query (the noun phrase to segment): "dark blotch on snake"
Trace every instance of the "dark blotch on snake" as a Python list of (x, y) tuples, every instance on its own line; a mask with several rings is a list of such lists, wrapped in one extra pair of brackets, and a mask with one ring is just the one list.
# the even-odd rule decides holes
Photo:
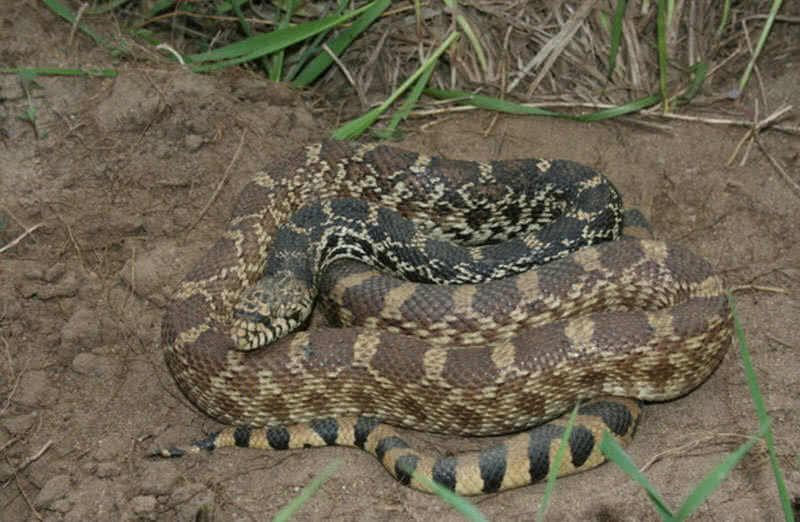
[(584, 426), (574, 425), (568, 442), (572, 456), (572, 464), (577, 468), (583, 465), (590, 456), (595, 445), (595, 438), (591, 431)]
[(483, 486), (482, 491), (486, 493), (496, 492), (500, 488), (507, 469), (507, 448), (503, 445), (496, 445), (479, 452), (478, 462)]
[(339, 434), (339, 423), (333, 418), (330, 417), (326, 418), (318, 419), (310, 421), (310, 426), (319, 437), (329, 446), (335, 445)]
[(395, 463), (395, 476), (400, 483), (407, 486), (411, 481), (412, 476), (416, 469), (420, 460), (418, 456), (414, 455), (405, 455), (398, 457)]
[(433, 481), (451, 490), (455, 490), (457, 481), (456, 480), (456, 470), (458, 461), (455, 457), (450, 456), (437, 459), (433, 466), (432, 473), (432, 477)]
[(629, 409), (618, 403), (609, 401), (598, 401), (579, 408), (579, 414), (601, 417), (608, 428), (616, 434), (621, 436), (628, 433), (634, 420)]
[(547, 424), (530, 430), (528, 441), (528, 450), (529, 472), (532, 482), (542, 480), (546, 477), (550, 467), (550, 444), (553, 439), (562, 439), (565, 428), (557, 425)]
[(369, 436), (380, 423), (379, 419), (372, 417), (365, 417), (359, 417), (354, 427), (354, 444), (359, 448), (364, 449), (367, 440)]
[(402, 439), (395, 436), (385, 437), (386, 438), (381, 439), (377, 445), (375, 452), (379, 460), (383, 461), (385, 453), (393, 449), (398, 448), (406, 449), (410, 446)]
[(235, 429), (233, 437), (236, 447), (249, 447), (250, 444), (251, 430), (248, 426), (240, 426)]
[(285, 425), (276, 425), (278, 426), (273, 426), (267, 429), (266, 436), (268, 442), (271, 448), (278, 450), (288, 449), (289, 447), (290, 434)]

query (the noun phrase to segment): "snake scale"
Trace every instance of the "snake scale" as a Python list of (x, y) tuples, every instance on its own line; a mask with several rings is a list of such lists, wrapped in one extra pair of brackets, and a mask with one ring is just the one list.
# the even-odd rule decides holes
[[(721, 280), (707, 262), (675, 244), (620, 236), (623, 217), (621, 199), (612, 185), (595, 171), (572, 162), (535, 159), (482, 162), (446, 160), (373, 144), (325, 142), (303, 148), (256, 175), (241, 193), (225, 233), (182, 281), (163, 318), (162, 340), (166, 361), (182, 392), (204, 412), (232, 427), (195, 444), (192, 450), (236, 446), (284, 449), (337, 444), (355, 446), (373, 453), (400, 482), (428, 492), (431, 480), (464, 495), (492, 492), (536, 482), (549, 472), (567, 422), (561, 415), (581, 401), (559, 474), (583, 470), (602, 462), (598, 439), (606, 429), (624, 443), (632, 436), (639, 414), (638, 400), (666, 400), (683, 395), (703, 382), (719, 364), (731, 340), (731, 319)], [(455, 435), (497, 435), (527, 430), (485, 450), (446, 456), (427, 455), (412, 449), (391, 425)], [(333, 327), (304, 329), (312, 302), (317, 301)], [(180, 455), (174, 448), (158, 454)]]

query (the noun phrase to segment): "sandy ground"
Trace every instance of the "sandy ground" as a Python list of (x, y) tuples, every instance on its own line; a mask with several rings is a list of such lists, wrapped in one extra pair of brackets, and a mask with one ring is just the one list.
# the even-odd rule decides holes
[[(123, 65), (118, 79), (40, 77), (32, 101), (37, 108), (38, 139), (29, 124), (17, 118), (28, 104), (15, 75), (0, 75), (0, 245), (9, 246), (0, 256), (0, 520), (193, 520), (202, 505), (219, 521), (268, 520), (333, 459), (341, 459), (342, 466), (298, 514), (296, 520), (457, 520), (461, 517), (439, 499), (398, 485), (369, 454), (345, 447), (275, 453), (232, 449), (180, 460), (151, 460), (144, 456), (153, 449), (189, 441), (219, 426), (187, 403), (164, 366), (158, 336), (163, 305), (188, 267), (200, 258), (226, 223), (234, 197), (251, 175), (288, 149), (323, 137), (331, 126), (291, 91), (245, 74), (193, 75), (173, 67)], [(716, 265), (735, 292), (756, 371), (773, 424), (777, 452), (792, 496), (800, 494), (797, 454), (800, 318), (800, 223), (797, 196), (755, 146), (743, 165), (725, 166), (744, 130), (698, 124), (672, 123), (659, 130), (624, 122), (590, 124), (501, 116), (477, 111), (426, 122), (424, 129), (412, 123), (399, 147), (468, 160), (538, 156), (568, 158), (599, 168), (621, 189), (627, 203), (648, 214), (658, 236), (687, 246)], [(704, 475), (757, 429), (757, 418), (735, 347), (707, 383), (689, 396), (669, 403), (648, 405), (629, 454), (662, 494), (675, 510)], [(65, 50), (69, 28), (36, 3), (21, 17), (0, 14), (0, 64), (15, 66), (115, 66), (104, 52), (84, 42)], [(611, 464), (558, 482), (547, 520), (658, 520), (645, 494)], [(763, 446), (757, 446), (694, 515), (693, 520), (780, 520), (776, 489)], [(536, 485), (474, 499), (489, 520), (533, 520), (545, 487)], [(768, 104), (800, 104), (800, 61), (767, 72)], [(763, 145), (797, 177), (798, 137), (765, 131)], [(717, 114), (746, 118), (741, 102), (724, 101), (710, 108)], [(440, 447), (436, 436), (411, 434), (426, 447)], [(486, 442), (444, 443), (445, 448), (474, 448)], [(27, 228), (39, 225), (35, 231), (10, 246)], [(222, 181), (223, 187), (204, 214), (204, 208)]]

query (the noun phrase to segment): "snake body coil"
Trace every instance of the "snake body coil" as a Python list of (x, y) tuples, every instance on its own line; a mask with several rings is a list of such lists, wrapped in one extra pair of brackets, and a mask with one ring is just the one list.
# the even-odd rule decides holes
[[(619, 236), (622, 205), (614, 188), (596, 172), (573, 163), (526, 160), (485, 163), (442, 160), (382, 146), (323, 143), (302, 150), (260, 174), (243, 190), (224, 235), (183, 281), (163, 318), (162, 337), (166, 360), (182, 391), (203, 411), (223, 422), (268, 428), (260, 430), (242, 427), (225, 431), (195, 446), (210, 448), (232, 445), (280, 449), (330, 444), (355, 445), (374, 453), (400, 481), (427, 491), (426, 477), (465, 495), (495, 491), (534, 482), (547, 474), (565, 423), (552, 422), (481, 452), (438, 458), (416, 453), (384, 423), (457, 435), (489, 435), (524, 430), (558, 416), (578, 401), (606, 395), (663, 401), (686, 393), (707, 378), (722, 358), (730, 340), (730, 317), (721, 282), (708, 263), (679, 247), (655, 241), (629, 239), (589, 246)], [(601, 461), (597, 437), (607, 428), (623, 441), (631, 437), (639, 410), (635, 400), (602, 400), (584, 403), (569, 442), (568, 460), (560, 466), (563, 473), (585, 469)], [(314, 329), (287, 335), (260, 349), (261, 344), (302, 324), (318, 289), (330, 319), (346, 327)], [(288, 279), (295, 303), (273, 303), (265, 313), (257, 302), (274, 292), (264, 281)], [(363, 256), (379, 267), (415, 281), (471, 283), (506, 276), (479, 284), (452, 286), (426, 285), (395, 279), (364, 265), (340, 259)], [(391, 233), (380, 208), (387, 207), (411, 220)], [(318, 220), (334, 222), (341, 234), (314, 227)], [(399, 245), (412, 253), (399, 258), (388, 252)], [(337, 198), (358, 198), (366, 204), (339, 203)], [(528, 263), (551, 262), (524, 273)], [(411, 236), (410, 247), (401, 245), (400, 236)], [(361, 229), (364, 221), (378, 227)]]

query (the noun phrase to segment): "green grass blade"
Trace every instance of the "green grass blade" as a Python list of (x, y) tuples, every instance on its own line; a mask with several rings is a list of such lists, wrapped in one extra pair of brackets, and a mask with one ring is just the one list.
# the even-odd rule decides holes
[(619, 466), (627, 474), (641, 485), (650, 497), (656, 510), (663, 520), (684, 520), (693, 514), (719, 486), (741, 460), (759, 440), (764, 439), (770, 455), (786, 520), (794, 520), (791, 507), (791, 502), (783, 481), (774, 451), (770, 427), (772, 422), (767, 415), (749, 355), (749, 350), (738, 320), (732, 296), (729, 291), (728, 296), (731, 306), (735, 330), (739, 341), (743, 364), (749, 387), (758, 411), (760, 427), (756, 434), (730, 454), (710, 472), (701, 481), (687, 497), (677, 512), (673, 515), (659, 494), (631, 462), (629, 458), (612, 437), (604, 436), (601, 448), (608, 458)]
[[(360, 16), (346, 29), (327, 45), (338, 56), (349, 47), (353, 40), (361, 34), (379, 17), (391, 6), (391, 0), (378, 0), (373, 3), (369, 9)], [(326, 52), (321, 52), (317, 57), (308, 64), (303, 69), (294, 79), (294, 83), (301, 86), (306, 86), (314, 82), (333, 62), (332, 57)]]
[(616, 63), (623, 26), (625, 12), (627, 5), (627, 0), (619, 0), (616, 5), (614, 17), (611, 29), (610, 47), (609, 56), (609, 69), (607, 77), (610, 80), (615, 69)]
[[(764, 402), (750, 356), (748, 344), (739, 321), (735, 301), (732, 294), (729, 290), (727, 294), (733, 319), (734, 329), (740, 349), (741, 358), (748, 384), (758, 415), (761, 428), (764, 431), (771, 421), (767, 414)], [(772, 467), (784, 515), (786, 521), (794, 520), (793, 511), (790, 498), (780, 469), (775, 450), (771, 430), (767, 429), (764, 434), (764, 438)]]
[(657, 15), (657, 44), (659, 67), (659, 83), (664, 112), (669, 112), (669, 106), (667, 92), (667, 68), (666, 35), (667, 30), (666, 26), (667, 10), (666, 0), (658, 0)]
[(416, 473), (413, 473), (413, 478), (430, 489), (435, 494), (449, 504), (458, 512), (463, 515), (468, 519), (475, 522), (488, 522), (483, 515), (473, 504), (463, 497), (458, 495), (452, 491), (431, 480)]
[[(305, 0), (270, 0), (268, 3), (272, 4), (272, 7), (278, 11), (287, 11), (291, 8), (287, 5), (292, 3), (296, 4), (290, 9), (296, 14), (302, 16), (313, 16), (312, 10), (302, 9), (298, 9), (302, 4), (306, 3)], [(231, 1), (215, 2), (215, 9), (218, 14), (223, 15), (251, 2), (251, 0), (235, 0)]]
[[(237, 19), (242, 30), (247, 37), (252, 37), (253, 33), (249, 23), (241, 9), (241, 3), (234, 2), (231, 7)], [(278, 81), (272, 77), (272, 71), (275, 69), (270, 69), (269, 65), (263, 56), (260, 60), (262, 68), (269, 78), (275, 81)], [(283, 58), (280, 50), (274, 58), (273, 61), (279, 61)]]
[(557, 476), (567, 448), (569, 439), (573, 430), (575, 420), (580, 405), (580, 401), (575, 404), (569, 418), (568, 423), (561, 440), (555, 458), (555, 465), (552, 465), (548, 471), (547, 480), (545, 488), (545, 492), (540, 503), (536, 518), (537, 522), (543, 521), (556, 481)]
[(380, 116), (387, 108), (380, 106), (371, 110), (359, 117), (344, 124), (334, 131), (330, 136), (334, 139), (340, 139), (345, 140), (350, 139), (354, 139), (364, 133)]
[(427, 67), (419, 78), (399, 109), (395, 113), (386, 128), (374, 132), (374, 134), (382, 139), (387, 139), (395, 135), (400, 121), (405, 120), (416, 105), (433, 72), (434, 67)]
[(559, 113), (539, 108), (524, 105), (483, 95), (474, 94), (458, 91), (429, 88), (424, 91), (427, 95), (440, 99), (450, 99), (459, 104), (470, 105), (488, 110), (513, 114), (523, 114), (555, 117), (587, 122), (609, 119), (636, 112), (660, 102), (661, 98), (656, 95), (650, 95), (617, 107), (602, 110), (579, 116)]
[(337, 471), (341, 464), (341, 459), (337, 459), (329, 464), (304, 487), (299, 494), (280, 510), (273, 520), (276, 522), (286, 522), (311, 498), (322, 485), (326, 481)]
[(749, 80), (753, 68), (767, 39), (769, 33), (782, 4), (782, 0), (773, 0), (771, 9), (752, 56), (740, 80), (738, 87), (740, 91), (743, 91)]
[(449, 35), (445, 40), (408, 79), (385, 100), (381, 105), (358, 118), (347, 123), (335, 130), (332, 134), (333, 139), (353, 139), (362, 133), (377, 120), (381, 113), (388, 109), (400, 95), (408, 89), (428, 68), (432, 68), (442, 53), (454, 42), (459, 38), (460, 34), (455, 32)]
[[(285, 53), (283, 49), (281, 49), (273, 54), (270, 67), (264, 62), (265, 69), (268, 71), (269, 78), (273, 81), (280, 81), (283, 75), (283, 69), (284, 65)], [(286, 6), (286, 10), (278, 25), (277, 29), (282, 30), (288, 27), (293, 14), (296, 2), (295, 0), (289, 0)], [(234, 6), (238, 13), (240, 11), (240, 7), (234, 2)]]
[(615, 118), (629, 114), (638, 112), (648, 107), (655, 105), (661, 101), (660, 97), (656, 95), (649, 95), (616, 107), (601, 110), (571, 118), (578, 121), (587, 122), (600, 121)]
[(318, 20), (259, 35), (210, 51), (190, 56), (189, 59), (194, 63), (200, 63), (221, 60), (221, 62), (194, 68), (198, 72), (227, 66), (249, 61), (274, 52), (311, 37), (316, 34), (341, 24), (361, 14), (374, 4), (371, 3), (340, 16), (333, 16)]
[(444, 2), (454, 15), (456, 23), (462, 33), (464, 33), (474, 51), (481, 68), (484, 75), (488, 74), (488, 62), (479, 40), (468, 21), (461, 12), (457, 0), (444, 0)]
[[(62, 3), (58, 0), (43, 0), (43, 3), (49, 7), (55, 13), (65, 19), (71, 24), (75, 24), (76, 19), (74, 14)], [(98, 45), (106, 47), (105, 41), (98, 35), (91, 31), (85, 23), (82, 22), (78, 23), (78, 28), (84, 33), (93, 39)]]
[(242, 30), (247, 37), (251, 37), (253, 34), (249, 23), (246, 18), (245, 18), (241, 9), (241, 4), (234, 2), (231, 6), (236, 17)]
[(731, 7), (731, 0), (725, 0), (723, 4), (723, 8), (722, 13), (720, 20), (720, 24), (715, 35), (718, 40), (720, 38), (727, 24), (730, 13)]
[(513, 102), (483, 95), (467, 93), (467, 92), (452, 90), (446, 90), (435, 88), (428, 88), (423, 92), (432, 97), (445, 100), (451, 100), (458, 104), (469, 105), (488, 110), (513, 114), (521, 114), (560, 117), (572, 117), (543, 109), (527, 106)]
[(701, 88), (707, 76), (709, 68), (707, 62), (699, 62), (690, 67), (690, 72), (692, 75), (692, 82), (689, 88), (680, 96), (680, 100), (684, 103), (687, 103), (697, 95)]
[(606, 432), (601, 443), (601, 449), (608, 459), (613, 462), (624, 471), (627, 475), (640, 484), (650, 498), (654, 506), (660, 517), (664, 520), (670, 520), (674, 517), (666, 503), (652, 484), (647, 479), (636, 467), (630, 459), (626, 452), (622, 449), (616, 440)]
[(143, 14), (143, 19), (148, 19), (154, 17), (160, 13), (174, 7), (176, 0), (161, 0), (154, 3), (150, 8), (150, 9)]
[(42, 87), (36, 83), (37, 72), (29, 70), (21, 70), (18, 75), (23, 88), (27, 92), (34, 89), (42, 89)]
[(98, 4), (94, 7), (87, 9), (85, 12), (90, 15), (97, 15), (112, 11), (127, 2), (129, 0), (112, 0), (105, 4)]
[(675, 515), (675, 520), (684, 520), (694, 513), (718, 487), (725, 479), (739, 462), (761, 438), (769, 432), (770, 423), (768, 422), (759, 429), (758, 433), (734, 451), (722, 462), (711, 471), (704, 478), (686, 499)]
[[(327, 37), (330, 30), (318, 33), (310, 42), (306, 42), (307, 48), (300, 55), (296, 57), (296, 61), (291, 71), (285, 76), (284, 81), (293, 82), (298, 74), (303, 70), (308, 62), (318, 56), (322, 48), (321, 44)], [(346, 10), (349, 4), (346, 0), (338, 0), (336, 9), (331, 16), (341, 16)]]

